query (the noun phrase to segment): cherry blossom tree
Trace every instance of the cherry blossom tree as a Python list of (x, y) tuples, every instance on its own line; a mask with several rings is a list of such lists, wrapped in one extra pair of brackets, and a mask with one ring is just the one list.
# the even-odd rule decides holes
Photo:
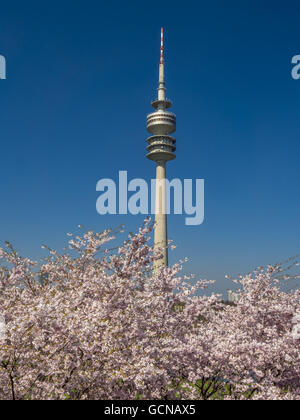
[(239, 278), (239, 301), (234, 305), (225, 305), (219, 295), (204, 296), (200, 292), (212, 282), (206, 281), (193, 282), (190, 277), (179, 277), (182, 261), (154, 276), (151, 269), (153, 261), (159, 257), (149, 244), (152, 226), (147, 219), (143, 226), (117, 249), (110, 249), (108, 243), (115, 238), (115, 232), (108, 230), (102, 233), (86, 232), (79, 236), (70, 235), (69, 250), (62, 254), (47, 247), (50, 256), (38, 264), (17, 254), (9, 243), (0, 253), (3, 263), (0, 272), (0, 399), (165, 399), (300, 399), (300, 336), (299, 331), (300, 289), (287, 293), (280, 288), (281, 266), (258, 270), (252, 274)]

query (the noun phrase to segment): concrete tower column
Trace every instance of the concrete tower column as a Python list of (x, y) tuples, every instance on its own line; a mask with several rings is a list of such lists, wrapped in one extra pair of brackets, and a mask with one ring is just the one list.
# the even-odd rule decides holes
[(168, 266), (167, 231), (166, 199), (166, 161), (157, 161), (156, 170), (156, 186), (155, 217), (154, 240), (154, 248), (156, 249), (162, 247), (162, 258), (154, 262), (154, 272), (158, 272), (161, 266)]

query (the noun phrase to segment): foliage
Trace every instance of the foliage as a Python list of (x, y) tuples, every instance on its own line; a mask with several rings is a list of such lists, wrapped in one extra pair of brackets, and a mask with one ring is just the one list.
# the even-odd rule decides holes
[(70, 239), (69, 244), (71, 251), (61, 254), (48, 248), (50, 257), (39, 265), (18, 255), (11, 246), (0, 250), (0, 257), (9, 264), (0, 268), (0, 399), (199, 399), (300, 399), (300, 334), (297, 328), (300, 313), (299, 290), (288, 293), (281, 291), (279, 276), (281, 268), (277, 265), (240, 278), (239, 301), (234, 305), (226, 305), (218, 295), (202, 296), (198, 293), (211, 282), (201, 281), (192, 286), (187, 277), (180, 278), (181, 262), (163, 270), (157, 275), (150, 275), (153, 260), (159, 257), (147, 243), (153, 226), (146, 220), (144, 226), (115, 252), (108, 251), (107, 244), (114, 236), (112, 230), (101, 233), (88, 232)]

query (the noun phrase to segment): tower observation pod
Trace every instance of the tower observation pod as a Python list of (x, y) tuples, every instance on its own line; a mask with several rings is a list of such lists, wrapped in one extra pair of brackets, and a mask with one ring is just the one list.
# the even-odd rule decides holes
[(164, 70), (164, 56), (163, 33), (163, 28), (161, 28), (161, 43), (160, 52), (159, 73), (158, 94), (157, 99), (152, 102), (152, 107), (156, 110), (147, 115), (147, 130), (151, 135), (147, 140), (147, 158), (156, 162), (156, 186), (155, 209), (154, 244), (154, 249), (161, 249), (162, 257), (154, 262), (154, 274), (159, 272), (161, 267), (168, 265), (167, 232), (166, 199), (166, 162), (175, 159), (176, 141), (174, 137), (169, 135), (176, 131), (176, 115), (168, 110), (172, 104), (170, 100), (166, 99), (166, 94)]

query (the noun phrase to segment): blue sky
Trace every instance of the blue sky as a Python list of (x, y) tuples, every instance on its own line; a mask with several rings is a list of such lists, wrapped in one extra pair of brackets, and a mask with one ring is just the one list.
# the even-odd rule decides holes
[(0, 139), (1, 143), (0, 188), (0, 241), (9, 240), (24, 254), (36, 258), (44, 254), (40, 247), (42, 243), (61, 249), (66, 241), (65, 232), (76, 231), (78, 223), (98, 231), (124, 223), (127, 231), (136, 230), (144, 216), (99, 216), (96, 211), (96, 182), (103, 177), (117, 179), (119, 170), (127, 170), (129, 179), (137, 177), (149, 180), (154, 176), (154, 164), (146, 159), (146, 114), (151, 112), (150, 102), (156, 95), (159, 53), (160, 27), (165, 27), (165, 45), (167, 96), (173, 100), (173, 110), (177, 116), (177, 159), (168, 164), (168, 178), (205, 178), (205, 222), (195, 227), (185, 226), (183, 216), (169, 216), (169, 236), (178, 246), (169, 259), (173, 262), (186, 255), (190, 260), (185, 269), (200, 277), (217, 280), (215, 290), (222, 292), (232, 286), (223, 276), (248, 272), (258, 266), (283, 260), (300, 252), (299, 233), (300, 224), (299, 165), (300, 144), (299, 127), (300, 103), (300, 82), (291, 78), (291, 58), (300, 52), (299, 2), (293, 1), (163, 1), (59, 1), (43, 2), (27, 0), (6, 2), (0, 6), (0, 53), (7, 59), (7, 80), (0, 80)]

